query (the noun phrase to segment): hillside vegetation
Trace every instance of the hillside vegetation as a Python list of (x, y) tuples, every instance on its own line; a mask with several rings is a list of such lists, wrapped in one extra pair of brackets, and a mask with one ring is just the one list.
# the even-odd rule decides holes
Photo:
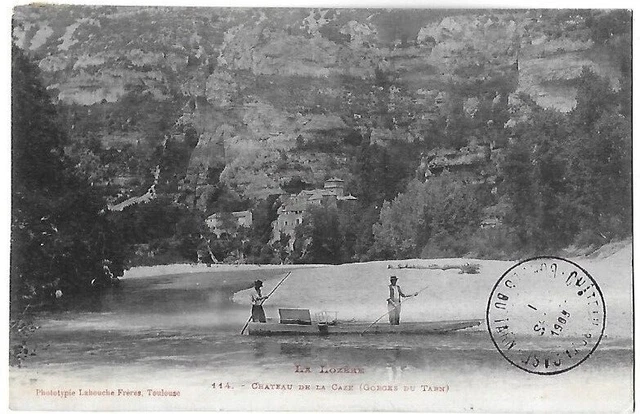
[[(100, 251), (123, 266), (205, 260), (269, 263), (329, 263), (417, 257), (468, 256), (506, 259), (527, 253), (553, 252), (571, 245), (596, 246), (631, 235), (631, 13), (627, 11), (553, 10), (372, 10), (164, 8), (158, 7), (19, 6), (14, 12), (13, 41), (34, 64), (33, 81), (42, 83), (54, 104), (47, 114), (59, 127), (58, 155), (101, 196), (97, 202), (124, 252)], [(269, 243), (280, 195), (320, 186), (329, 177), (340, 177), (357, 200), (346, 208), (311, 210), (296, 234), (298, 250), (289, 251), (284, 243)], [(251, 229), (235, 229), (231, 238), (217, 239), (203, 223), (210, 213), (252, 209), (255, 221)], [(33, 131), (13, 135), (14, 146), (49, 139), (52, 129), (18, 120)], [(145, 194), (144, 201), (118, 211), (106, 208)], [(14, 195), (29, 173), (27, 167), (14, 174)], [(39, 183), (28, 190), (48, 196)], [(25, 156), (40, 158), (28, 144)], [(27, 255), (17, 243), (13, 256)]]

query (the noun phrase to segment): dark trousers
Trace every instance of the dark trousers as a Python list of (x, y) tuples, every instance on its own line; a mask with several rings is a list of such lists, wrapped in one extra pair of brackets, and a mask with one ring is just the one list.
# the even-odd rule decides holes
[(266, 323), (266, 316), (263, 307), (260, 305), (252, 305), (252, 320), (253, 322), (257, 322)]
[(390, 325), (399, 325), (400, 321), (400, 315), (401, 307), (400, 303), (395, 303), (391, 301), (388, 302), (389, 317), (389, 321)]

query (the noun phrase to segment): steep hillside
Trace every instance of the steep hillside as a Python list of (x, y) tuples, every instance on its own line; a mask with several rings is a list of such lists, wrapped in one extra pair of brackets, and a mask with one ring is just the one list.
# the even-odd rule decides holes
[[(114, 198), (143, 194), (153, 182), (153, 171), (160, 164), (159, 190), (175, 194), (205, 210), (220, 181), (238, 196), (254, 199), (282, 192), (280, 185), (295, 176), (316, 186), (330, 175), (351, 179), (351, 164), (356, 148), (368, 142), (393, 147), (395, 141), (422, 142), (422, 152), (446, 146), (457, 150), (474, 140), (489, 144), (526, 117), (532, 103), (566, 112), (575, 107), (576, 81), (585, 65), (617, 86), (621, 77), (619, 66), (608, 56), (611, 52), (595, 43), (589, 21), (592, 12), (538, 11), (353, 10), (166, 8), (54, 6), (25, 6), (14, 9), (14, 41), (37, 60), (49, 89), (70, 121), (69, 132), (75, 143), (91, 139), (111, 155), (96, 161), (109, 170), (96, 179), (114, 187)], [(521, 100), (521, 92), (529, 95), (533, 101)]]

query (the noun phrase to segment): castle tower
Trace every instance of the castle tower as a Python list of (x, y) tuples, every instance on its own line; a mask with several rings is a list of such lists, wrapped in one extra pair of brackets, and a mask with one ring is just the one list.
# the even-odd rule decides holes
[(332, 191), (338, 197), (342, 197), (344, 194), (344, 181), (340, 179), (336, 178), (332, 178), (327, 180), (326, 180), (324, 184), (324, 189)]

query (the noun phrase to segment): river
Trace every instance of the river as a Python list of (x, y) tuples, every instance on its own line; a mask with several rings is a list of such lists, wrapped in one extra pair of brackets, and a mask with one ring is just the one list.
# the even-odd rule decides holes
[[(144, 409), (339, 410), (512, 411), (522, 409), (540, 409), (553, 411), (620, 410), (630, 407), (633, 356), (631, 339), (605, 337), (596, 351), (586, 362), (565, 374), (549, 377), (530, 374), (514, 368), (497, 352), (484, 327), (447, 334), (414, 336), (390, 335), (329, 337), (264, 337), (240, 336), (239, 332), (249, 315), (249, 309), (228, 299), (237, 286), (221, 291), (219, 282), (204, 274), (122, 279), (122, 286), (78, 303), (67, 303), (37, 318), (39, 328), (30, 341), (36, 348), (36, 355), (28, 359), (23, 367), (10, 369), (11, 407), (15, 409)], [(66, 398), (42, 394), (47, 391), (64, 390), (141, 390), (142, 396), (75, 396)], [(266, 280), (277, 281), (283, 272), (273, 271), (224, 276), (245, 285), (257, 275)], [(267, 315), (274, 315), (277, 309), (266, 306)], [(155, 389), (161, 396), (143, 396)], [(177, 390), (181, 396), (162, 395)]]

